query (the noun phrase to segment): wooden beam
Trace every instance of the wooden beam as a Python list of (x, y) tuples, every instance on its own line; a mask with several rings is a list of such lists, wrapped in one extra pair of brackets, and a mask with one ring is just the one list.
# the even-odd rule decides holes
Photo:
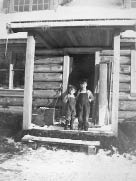
[(26, 56), (25, 73), (25, 80), (24, 97), (24, 101), (23, 118), (23, 129), (26, 130), (30, 128), (32, 115), (32, 98), (33, 84), (33, 80), (34, 64), (35, 48), (35, 40), (33, 36), (28, 34), (27, 43)]
[(9, 52), (9, 57), (10, 55), (9, 59), (10, 58), (9, 73), (9, 89), (13, 89), (13, 76), (14, 78), (13, 65), (12, 59), (13, 55), (12, 52)]
[(102, 63), (101, 65), (100, 63), (100, 69), (99, 73), (100, 71), (99, 80), (99, 125), (104, 126), (107, 121), (107, 116), (106, 118), (107, 114), (106, 115), (107, 111), (107, 104), (108, 106), (107, 97), (107, 65), (106, 63)]
[(136, 48), (135, 50), (131, 50), (131, 91), (130, 92), (131, 96), (134, 96), (132, 97), (136, 96)]
[(70, 58), (67, 54), (66, 56), (64, 56), (63, 70), (63, 86), (62, 93), (65, 94), (67, 90), (68, 84), (69, 75), (70, 67)]
[(119, 31), (116, 31), (114, 35), (114, 54), (113, 71), (113, 86), (112, 103), (112, 113), (111, 118), (112, 126), (112, 130), (114, 133), (116, 137), (118, 134), (118, 115), (119, 99), (119, 78), (120, 62), (120, 35)]
[(39, 55), (56, 55), (61, 54), (59, 55), (74, 54), (91, 54), (97, 52), (95, 51), (99, 51), (103, 49), (107, 49), (107, 47), (80, 47), (76, 48), (72, 48), (56, 49), (48, 49), (50, 50), (44, 49), (38, 49), (37, 48), (36, 53), (37, 57)]
[(93, 114), (92, 119), (93, 117), (93, 122), (96, 123), (98, 122), (99, 116), (98, 112), (99, 112), (98, 100), (99, 86), (98, 88), (99, 74), (99, 70), (100, 56), (100, 52), (98, 51), (96, 52), (95, 53), (95, 71), (94, 86), (94, 97), (95, 97), (93, 105)]

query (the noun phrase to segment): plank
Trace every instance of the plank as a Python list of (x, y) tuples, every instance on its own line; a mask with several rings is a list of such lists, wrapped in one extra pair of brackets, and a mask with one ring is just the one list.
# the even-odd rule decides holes
[(131, 91), (130, 92), (131, 96), (136, 96), (136, 50), (131, 50)]
[(60, 73), (34, 73), (34, 81), (57, 81), (55, 82), (59, 81), (62, 81), (62, 74)]
[(12, 59), (13, 57), (13, 53), (11, 52), (9, 52), (10, 65), (9, 66), (9, 89), (13, 89), (13, 78), (14, 74), (13, 67)]
[(39, 137), (29, 135), (25, 135), (22, 139), (23, 142), (27, 142), (31, 140), (32, 141), (40, 142), (49, 143), (57, 143), (74, 145), (78, 145), (81, 146), (79, 145), (90, 146), (100, 146), (100, 141), (86, 141), (80, 140), (64, 139), (57, 138), (45, 137), (41, 137), (37, 136)]
[(99, 76), (99, 70), (100, 56), (100, 52), (98, 51), (96, 52), (95, 53), (95, 72), (94, 87), (94, 97), (95, 97), (93, 105), (93, 111), (92, 118), (94, 123), (97, 123), (99, 118), (98, 111), (99, 107), (98, 109), (98, 95), (99, 91), (98, 93), (99, 89), (98, 91), (99, 84), (98, 86)]
[(47, 57), (49, 58), (45, 57), (47, 58), (43, 58), (37, 59), (37, 57), (34, 63), (37, 64), (46, 64), (44, 65), (49, 64), (62, 64), (63, 63), (63, 59), (65, 58), (61, 57)]
[(119, 110), (126, 111), (136, 111), (136, 101), (120, 101), (119, 104)]
[(33, 93), (33, 97), (42, 98), (56, 98), (61, 96), (61, 92), (57, 90), (34, 90)]
[(62, 93), (65, 94), (67, 90), (69, 76), (70, 66), (70, 57), (68, 56), (64, 56), (63, 69), (63, 84)]
[(99, 81), (99, 122), (98, 124), (102, 126), (104, 125), (107, 120), (106, 114), (107, 108), (107, 72), (106, 74), (107, 70), (107, 65), (106, 63), (103, 63), (101, 64), (100, 65)]
[(25, 130), (29, 129), (30, 125), (31, 125), (32, 115), (32, 96), (33, 84), (33, 80), (34, 64), (35, 48), (35, 40), (33, 36), (29, 34), (28, 35), (27, 40), (26, 57), (25, 74), (25, 80), (24, 97), (24, 102), (23, 119), (23, 129)]
[(112, 125), (112, 129), (115, 134), (116, 137), (118, 134), (118, 114), (119, 98), (119, 78), (120, 62), (120, 52), (121, 54), (120, 47), (120, 34), (117, 30), (114, 35), (114, 56), (113, 73), (113, 86), (112, 103), (112, 113), (111, 117)]
[(48, 89), (47, 90), (51, 89), (52, 91), (52, 89), (55, 90), (63, 88), (62, 87), (62, 83), (58, 82), (34, 82), (33, 85), (33, 89), (44, 90)]
[(34, 68), (34, 72), (62, 72), (62, 65), (55, 64), (51, 64), (43, 65), (45, 64), (41, 65), (35, 65)]

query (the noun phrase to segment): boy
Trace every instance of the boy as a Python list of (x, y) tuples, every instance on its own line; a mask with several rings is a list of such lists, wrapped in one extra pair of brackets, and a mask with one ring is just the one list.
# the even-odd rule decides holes
[(88, 129), (88, 121), (90, 113), (90, 102), (94, 100), (94, 97), (91, 91), (89, 90), (87, 90), (87, 81), (88, 80), (84, 79), (80, 81), (80, 90), (78, 91), (77, 98), (77, 109), (78, 121), (79, 125), (78, 123), (78, 128), (79, 130), (83, 130), (87, 131)]
[(76, 102), (75, 95), (74, 95), (76, 91), (75, 87), (71, 85), (69, 85), (68, 90), (68, 94), (64, 97), (63, 101), (64, 101), (65, 104), (66, 102), (66, 116), (65, 114), (66, 120), (65, 128), (67, 131), (68, 127), (70, 121), (70, 127), (71, 131), (73, 128), (73, 124), (76, 114)]

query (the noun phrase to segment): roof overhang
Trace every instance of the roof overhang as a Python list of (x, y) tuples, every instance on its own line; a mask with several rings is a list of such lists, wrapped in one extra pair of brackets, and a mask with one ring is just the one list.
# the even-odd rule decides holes
[(73, 19), (69, 19), (67, 20), (51, 20), (47, 21), (41, 20), (43, 21), (20, 21), (12, 22), (7, 25), (8, 30), (12, 31), (13, 32), (29, 32), (33, 34), (37, 37), (38, 42), (41, 42), (45, 48), (49, 49), (56, 48), (77, 47), (94, 47), (98, 46), (106, 48), (107, 47), (111, 47), (113, 43), (113, 36), (116, 29), (121, 32), (125, 31), (126, 30), (135, 30), (136, 24), (136, 19), (86, 19), (75, 20)]

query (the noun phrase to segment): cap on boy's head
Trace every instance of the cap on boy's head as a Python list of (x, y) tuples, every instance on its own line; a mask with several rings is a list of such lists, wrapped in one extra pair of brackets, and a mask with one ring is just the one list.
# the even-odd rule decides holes
[(82, 84), (87, 83), (87, 79), (82, 79), (81, 81), (80, 79), (80, 84)]
[(71, 85), (69, 85), (68, 88), (68, 90), (75, 90), (76, 92), (76, 90), (75, 86)]

